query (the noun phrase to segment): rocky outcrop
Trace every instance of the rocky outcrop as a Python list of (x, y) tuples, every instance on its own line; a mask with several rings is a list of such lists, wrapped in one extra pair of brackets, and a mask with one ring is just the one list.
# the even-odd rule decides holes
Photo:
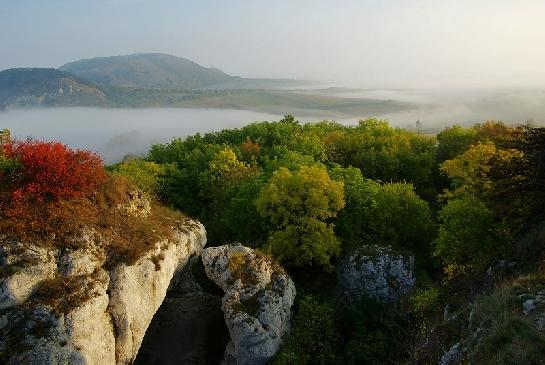
[(394, 252), (391, 248), (373, 245), (362, 246), (351, 253), (342, 260), (339, 270), (339, 286), (342, 300), (349, 303), (356, 301), (363, 295), (373, 298), (381, 302), (390, 302), (394, 301), (411, 290), (415, 283), (415, 261), (413, 256), (407, 256)]
[(42, 297), (8, 312), (6, 326), (1, 329), (2, 334), (1, 347), (2, 356), (8, 364), (115, 364), (115, 339), (111, 321), (107, 311), (108, 305), (108, 297), (107, 293), (109, 278), (104, 270), (98, 269), (91, 276), (75, 276), (63, 284), (74, 287), (66, 293), (55, 292), (55, 294), (66, 295), (73, 299), (78, 298), (78, 304), (69, 310), (62, 308), (56, 308), (55, 298)]
[(207, 276), (223, 289), (225, 294), (222, 300), (222, 308), (231, 339), (225, 353), (224, 363), (241, 365), (250, 364), (266, 364), (274, 355), (277, 351), (284, 335), (288, 332), (290, 327), (291, 311), (296, 292), (293, 282), (280, 266), (270, 259), (249, 248), (238, 245), (207, 248), (203, 251), (202, 258)]
[(84, 232), (80, 240), (85, 243), (78, 249), (65, 249), (61, 251), (41, 247), (32, 243), (9, 242), (1, 237), (0, 265), (2, 269), (0, 279), (0, 363), (16, 364), (129, 364), (134, 360), (146, 330), (153, 316), (163, 301), (172, 278), (183, 269), (190, 257), (201, 252), (206, 242), (206, 234), (203, 226), (197, 222), (188, 220), (180, 224), (173, 236), (160, 240), (151, 246), (149, 250), (133, 264), (119, 263), (112, 266), (106, 265), (106, 254), (98, 233)]

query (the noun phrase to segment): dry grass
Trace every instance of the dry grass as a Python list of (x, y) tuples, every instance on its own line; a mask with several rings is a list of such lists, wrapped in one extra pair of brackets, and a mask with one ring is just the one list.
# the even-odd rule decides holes
[(162, 240), (173, 239), (175, 231), (187, 218), (180, 213), (174, 212), (155, 203), (152, 203), (151, 214), (145, 217), (137, 217), (124, 212), (117, 207), (127, 204), (130, 194), (136, 189), (127, 179), (119, 175), (110, 175), (107, 180), (93, 196), (69, 200), (61, 200), (44, 203), (32, 203), (18, 209), (18, 213), (0, 217), (0, 230), (8, 239), (31, 242), (37, 245), (61, 249), (70, 248), (75, 249), (81, 247), (81, 240), (77, 240), (84, 229), (90, 232), (95, 232), (93, 239), (106, 251), (107, 260), (106, 267), (110, 268), (120, 263), (132, 264), (155, 247), (156, 243)]
[(65, 277), (58, 277), (42, 281), (35, 290), (31, 299), (31, 303), (40, 304), (50, 307), (53, 312), (58, 315), (63, 314), (67, 314), (72, 310), (82, 305), (96, 295), (95, 286), (99, 280), (97, 272), (90, 275), (76, 275)]

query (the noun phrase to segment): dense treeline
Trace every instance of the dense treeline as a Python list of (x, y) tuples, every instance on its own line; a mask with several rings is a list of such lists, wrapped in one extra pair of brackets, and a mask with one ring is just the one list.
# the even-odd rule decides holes
[[(286, 266), (296, 281), (299, 301), (292, 334), (275, 360), (279, 363), (381, 363), (414, 361), (417, 355), (415, 343), (444, 304), (468, 294), (476, 287), (487, 270), (502, 260), (517, 261), (520, 267), (531, 267), (542, 259), (543, 247), (517, 238), (543, 220), (545, 197), (545, 129), (526, 126), (510, 127), (498, 122), (488, 122), (469, 128), (453, 126), (433, 137), (390, 127), (386, 121), (366, 119), (351, 127), (332, 122), (300, 124), (289, 115), (277, 122), (253, 123), (243, 128), (173, 139), (170, 143), (153, 146), (146, 160), (131, 160), (111, 168), (126, 173), (135, 183), (173, 207), (201, 220), (207, 228), (211, 246), (237, 241), (272, 254)], [(349, 307), (336, 305), (331, 283), (335, 281), (335, 267), (342, 254), (364, 244), (388, 245), (415, 255), (417, 264), (417, 288), (392, 311), (364, 297), (361, 303)]]
[[(153, 146), (146, 159), (132, 159), (104, 169), (99, 157), (86, 151), (75, 151), (57, 142), (12, 141), (5, 130), (0, 135), (0, 232), (18, 240), (35, 239), (62, 249), (72, 245), (71, 236), (83, 226), (100, 228), (111, 239), (110, 260), (133, 261), (148, 250), (147, 239), (170, 231), (170, 220), (179, 216), (152, 203), (152, 218), (140, 219), (113, 212), (135, 186), (151, 197), (201, 220), (206, 225), (211, 246), (238, 241), (270, 254), (282, 262), (296, 283), (298, 295), (292, 331), (274, 360), (278, 364), (436, 363), (459, 335), (474, 336), (467, 328), (486, 328), (479, 346), (465, 355), (482, 363), (513, 363), (512, 359), (525, 359), (521, 363), (535, 363), (545, 355), (545, 337), (520, 310), (520, 300), (535, 292), (545, 292), (545, 221), (545, 128), (488, 122), (469, 128), (450, 126), (434, 137), (390, 127), (385, 121), (368, 118), (351, 127), (332, 122), (301, 124), (289, 116), (277, 122), (260, 122), (237, 129), (173, 139), (170, 143)], [(365, 297), (350, 306), (336, 301), (336, 270), (343, 255), (367, 243), (388, 246), (416, 257), (417, 278), (415, 290), (398, 302), (384, 305)], [(470, 312), (478, 321), (465, 326), (448, 318), (471, 318)], [(501, 287), (488, 296), (478, 297), (491, 291), (496, 283)]]

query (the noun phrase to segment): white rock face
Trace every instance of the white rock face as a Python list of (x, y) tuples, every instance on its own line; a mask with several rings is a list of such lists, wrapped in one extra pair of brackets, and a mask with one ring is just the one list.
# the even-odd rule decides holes
[[(6, 353), (7, 362), (13, 364), (115, 364), (115, 340), (112, 324), (107, 310), (108, 304), (108, 296), (106, 291), (108, 287), (109, 277), (103, 269), (97, 269), (92, 275), (73, 277), (77, 282), (79, 295), (87, 296), (85, 300), (67, 313), (53, 313), (47, 304), (36, 302), (12, 312), (10, 320), (6, 327), (2, 329), (2, 351)], [(22, 336), (17, 342), (16, 335)]]
[[(25, 244), (25, 252), (38, 252), (39, 260), (34, 261), (31, 265), (18, 267), (10, 274), (10, 262), (15, 262), (19, 251), (3, 250), (0, 263), (7, 274), (0, 282), (3, 291), (0, 297), (0, 348), (0, 363), (15, 364), (80, 364), (92, 365), (130, 364), (135, 358), (148, 325), (165, 297), (171, 279), (182, 270), (191, 256), (200, 253), (206, 243), (206, 231), (200, 223), (188, 220), (177, 232), (174, 238), (157, 242), (153, 248), (132, 265), (119, 264), (106, 272), (102, 267), (106, 259), (99, 242), (94, 242), (84, 234), (85, 248), (59, 253)], [(67, 297), (81, 298), (61, 312), (42, 298), (32, 296), (32, 292), (43, 280), (55, 278), (62, 282), (76, 281), (75, 293), (66, 293)]]
[[(135, 358), (144, 336), (153, 316), (165, 298), (171, 279), (185, 267), (191, 255), (201, 253), (205, 243), (202, 239), (205, 235), (204, 228), (201, 224), (194, 226), (199, 230), (185, 234), (181, 232), (177, 233), (176, 243), (161, 242), (156, 249), (148, 253), (144, 259), (140, 260), (133, 266), (121, 265), (113, 269), (110, 274), (110, 301), (109, 310), (116, 325), (116, 344), (117, 364), (130, 364)], [(163, 257), (158, 268), (152, 260), (153, 257)]]
[(394, 301), (411, 290), (415, 283), (415, 261), (413, 256), (406, 257), (396, 253), (391, 248), (372, 245), (373, 246), (362, 246), (346, 257), (341, 264), (339, 271), (339, 285), (341, 292), (341, 297), (347, 302), (352, 302), (357, 300), (363, 295), (370, 297), (382, 302), (390, 302)]
[[(42, 280), (52, 278), (55, 274), (57, 267), (55, 257), (58, 252), (39, 247), (24, 245), (18, 242), (8, 245), (0, 244), (0, 264), (4, 271), (8, 271), (8, 275), (2, 279), (0, 277), (0, 310), (15, 306), (24, 302), (30, 295), (35, 286)], [(13, 268), (22, 268), (17, 270)]]
[(222, 308), (231, 339), (226, 349), (224, 363), (241, 365), (252, 364), (266, 364), (278, 350), (283, 337), (290, 329), (291, 310), (296, 292), (293, 282), (278, 265), (249, 248), (242, 246), (222, 246), (205, 249), (202, 254), (202, 258), (207, 276), (225, 291), (222, 303)]

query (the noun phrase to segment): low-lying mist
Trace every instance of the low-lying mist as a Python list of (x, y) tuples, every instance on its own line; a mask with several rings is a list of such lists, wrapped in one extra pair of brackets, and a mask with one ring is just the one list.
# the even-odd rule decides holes
[[(129, 109), (79, 108), (49, 108), (14, 110), (0, 112), (0, 129), (8, 128), (16, 138), (34, 138), (60, 141), (76, 148), (83, 148), (98, 152), (104, 159), (106, 163), (115, 163), (128, 154), (144, 155), (153, 143), (165, 143), (175, 136), (182, 137), (199, 132), (217, 131), (222, 129), (241, 127), (251, 122), (267, 120), (279, 120), (282, 116), (251, 111), (222, 109), (164, 108)], [(467, 125), (488, 120), (499, 120), (509, 123), (521, 123), (532, 120), (539, 124), (545, 122), (545, 90), (506, 90), (445, 92), (433, 91), (334, 89), (305, 91), (311, 93), (329, 94), (343, 97), (407, 101), (414, 103), (414, 109), (400, 112), (385, 113), (381, 115), (361, 115), (337, 120), (344, 124), (355, 124), (357, 120), (369, 117), (377, 117), (389, 120), (393, 126), (404, 127), (413, 127), (418, 119), (427, 132), (436, 132), (446, 125), (459, 124)], [(303, 122), (322, 120), (319, 110), (315, 110), (317, 117), (298, 118)], [(313, 115), (311, 109), (306, 115)]]

